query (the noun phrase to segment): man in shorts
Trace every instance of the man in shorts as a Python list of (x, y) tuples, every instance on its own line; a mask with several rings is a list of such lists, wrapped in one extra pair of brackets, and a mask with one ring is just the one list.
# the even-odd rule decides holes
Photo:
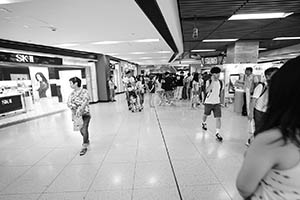
[(206, 89), (207, 94), (204, 103), (204, 112), (202, 124), (202, 128), (203, 130), (207, 130), (207, 126), (206, 121), (208, 116), (213, 112), (214, 116), (216, 120), (216, 139), (221, 142), (223, 138), (220, 133), (221, 123), (221, 92), (223, 89), (223, 84), (221, 80), (219, 80), (221, 69), (217, 67), (213, 67), (210, 71), (211, 75), (211, 80), (210, 80), (207, 88)]

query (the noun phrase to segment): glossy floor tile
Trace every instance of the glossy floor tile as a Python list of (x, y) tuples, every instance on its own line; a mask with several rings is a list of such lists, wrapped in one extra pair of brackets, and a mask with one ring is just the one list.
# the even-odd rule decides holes
[(93, 104), (91, 110), (92, 117), (89, 130), (91, 143), (88, 152), (83, 156), (79, 156), (82, 140), (80, 132), (73, 132), (70, 111), (67, 111), (0, 129), (0, 199), (7, 200), (57, 200), (80, 199), (93, 200), (193, 200), (205, 199), (214, 200), (241, 200), (235, 185), (235, 180), (243, 159), (243, 155), (246, 148), (244, 144), (247, 138), (247, 119), (233, 112), (231, 108), (223, 108), (222, 128), (221, 132), (225, 138), (223, 144), (215, 140), (215, 121), (211, 116), (208, 120), (208, 131), (203, 131), (201, 127), (201, 119), (203, 112), (203, 107), (192, 111), (189, 101), (178, 101), (175, 106), (158, 106), (149, 109), (148, 99), (146, 95), (145, 109), (141, 112), (135, 113), (128, 112), (124, 95), (117, 95), (117, 102)]

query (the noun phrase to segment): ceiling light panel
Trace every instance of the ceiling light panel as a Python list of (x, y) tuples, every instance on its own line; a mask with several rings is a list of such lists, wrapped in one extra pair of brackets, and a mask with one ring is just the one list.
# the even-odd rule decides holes
[(203, 42), (231, 42), (239, 40), (237, 39), (207, 39), (205, 40), (201, 41)]
[(278, 38), (274, 38), (273, 40), (300, 40), (300, 37), (276, 37)]
[(130, 43), (147, 43), (158, 42), (161, 40), (157, 39), (141, 39), (137, 40), (123, 41), (104, 41), (94, 42), (90, 44), (97, 45), (106, 45), (115, 44)]
[(191, 52), (208, 52), (217, 51), (214, 49), (193, 49), (195, 50), (191, 50)]
[(249, 14), (241, 14), (233, 15), (227, 20), (245, 20), (262, 19), (267, 19), (280, 18), (284, 18), (288, 16), (293, 14), (293, 12), (289, 13), (277, 12), (279, 13), (265, 13)]

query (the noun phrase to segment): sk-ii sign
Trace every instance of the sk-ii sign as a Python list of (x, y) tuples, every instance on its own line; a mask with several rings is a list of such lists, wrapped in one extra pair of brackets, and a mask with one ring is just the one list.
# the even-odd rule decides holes
[(16, 54), (16, 61), (22, 63), (34, 63), (34, 57), (30, 55), (18, 54)]

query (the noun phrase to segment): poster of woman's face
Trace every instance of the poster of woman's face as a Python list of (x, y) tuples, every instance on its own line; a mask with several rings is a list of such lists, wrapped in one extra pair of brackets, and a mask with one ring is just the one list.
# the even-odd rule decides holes
[(49, 79), (49, 75), (48, 68), (44, 67), (29, 67), (32, 84), (33, 90), (33, 94), (35, 99), (39, 99), (44, 98), (51, 97), (51, 92), (49, 88), (50, 88)]

